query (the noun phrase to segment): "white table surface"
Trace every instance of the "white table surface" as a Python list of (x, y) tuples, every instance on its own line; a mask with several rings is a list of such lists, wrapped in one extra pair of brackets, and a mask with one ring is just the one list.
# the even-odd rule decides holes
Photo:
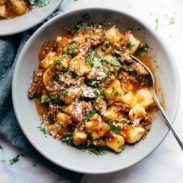
[[(106, 0), (65, 0), (61, 8), (64, 11), (85, 7), (95, 7), (99, 6), (104, 7), (109, 7), (133, 14), (142, 19), (151, 27), (155, 28), (155, 19), (158, 18), (159, 24), (157, 32), (167, 41), (167, 46), (169, 46), (172, 51), (179, 69), (181, 80), (181, 90), (182, 92), (183, 74), (183, 58), (181, 57), (183, 53), (183, 0)], [(123, 171), (111, 174), (101, 175), (87, 175), (83, 178), (82, 183), (148, 183), (183, 183), (183, 154), (176, 142), (171, 133), (170, 132), (165, 140), (149, 157), (137, 164)], [(61, 178), (40, 165), (35, 166), (33, 161), (25, 157), (20, 157), (20, 160), (16, 164), (12, 165), (9, 164), (9, 160), (21, 152), (19, 152), (8, 144), (0, 140), (0, 143), (4, 150), (0, 150), (0, 160), (6, 160), (6, 162), (0, 161), (0, 183), (61, 183), (65, 182)], [(180, 101), (180, 105), (174, 125), (175, 128), (182, 138), (183, 140), (183, 100), (181, 97)], [(175, 24), (169, 25), (170, 18), (174, 16)]]

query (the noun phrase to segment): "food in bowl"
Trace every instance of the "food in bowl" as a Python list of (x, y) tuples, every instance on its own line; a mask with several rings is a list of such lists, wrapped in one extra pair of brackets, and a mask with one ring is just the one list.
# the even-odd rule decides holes
[(49, 2), (50, 0), (18, 0), (0, 0), (0, 19), (14, 18), (14, 17), (22, 15), (26, 13), (32, 8), (37, 7), (41, 7), (46, 6)]
[(40, 115), (41, 115), (43, 124), (50, 135), (77, 148), (97, 153), (102, 153), (111, 150), (118, 153), (124, 149), (125, 143), (130, 144), (134, 144), (143, 139), (149, 130), (152, 122), (153, 110), (155, 106), (150, 90), (150, 80), (149, 75), (143, 66), (131, 59), (130, 55), (135, 54), (143, 55), (147, 50), (148, 46), (133, 35), (131, 29), (122, 33), (118, 25), (111, 25), (106, 26), (92, 23), (89, 16), (85, 15), (82, 19), (71, 28), (63, 33), (54, 40), (49, 41), (43, 44), (39, 56), (40, 63), (38, 69), (34, 71), (32, 83), (28, 91), (28, 97), (31, 99), (36, 99), (36, 104)]

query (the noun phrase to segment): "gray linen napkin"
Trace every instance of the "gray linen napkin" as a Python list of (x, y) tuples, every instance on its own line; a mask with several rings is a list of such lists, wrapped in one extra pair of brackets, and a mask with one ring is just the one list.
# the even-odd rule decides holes
[(32, 146), (27, 140), (21, 130), (18, 124), (13, 110), (11, 94), (11, 89), (12, 77), (17, 57), (23, 46), (34, 30), (24, 33), (13, 36), (5, 37), (0, 37), (0, 137), (14, 146), (19, 149), (22, 153), (31, 158), (36, 162), (41, 164), (58, 174), (62, 177), (64, 182), (74, 183), (79, 182), (82, 177), (82, 174), (72, 172), (59, 167), (49, 161), (39, 154)]

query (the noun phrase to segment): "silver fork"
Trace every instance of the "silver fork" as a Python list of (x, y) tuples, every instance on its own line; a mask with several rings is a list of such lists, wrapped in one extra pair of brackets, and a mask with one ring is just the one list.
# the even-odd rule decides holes
[(183, 152), (183, 143), (180, 139), (178, 135), (174, 129), (171, 123), (163, 109), (157, 97), (155, 90), (154, 83), (155, 83), (154, 81), (154, 77), (152, 73), (148, 67), (142, 62), (137, 58), (135, 56), (131, 55), (130, 57), (136, 62), (140, 63), (148, 72), (151, 80), (151, 90), (153, 95), (154, 101), (158, 109), (164, 120), (166, 124), (173, 134), (176, 139), (182, 150)]

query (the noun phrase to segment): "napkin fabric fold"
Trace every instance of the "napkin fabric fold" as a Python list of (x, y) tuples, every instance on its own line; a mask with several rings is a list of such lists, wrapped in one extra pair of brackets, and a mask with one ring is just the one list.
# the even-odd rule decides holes
[(4, 37), (0, 37), (0, 137), (11, 144), (15, 147), (19, 149), (25, 156), (29, 156), (31, 158), (36, 162), (41, 164), (61, 176), (64, 182), (73, 183), (79, 182), (82, 177), (82, 174), (76, 173), (59, 167), (52, 163), (46, 159), (35, 150), (25, 137), (20, 128), (17, 122), (14, 112), (12, 104), (11, 89), (13, 72), (14, 70), (17, 58), (22, 48), (35, 29), (17, 35)]

